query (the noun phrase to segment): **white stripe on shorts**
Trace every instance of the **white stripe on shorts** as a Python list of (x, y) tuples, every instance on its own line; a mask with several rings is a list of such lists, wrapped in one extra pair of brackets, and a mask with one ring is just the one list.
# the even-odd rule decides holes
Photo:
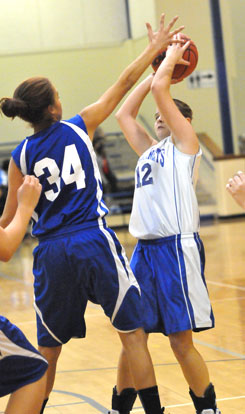
[(61, 344), (63, 344), (61, 340), (55, 336), (55, 335), (49, 328), (44, 321), (42, 314), (40, 310), (37, 306), (34, 300), (34, 308), (36, 312), (40, 318), (41, 320), (43, 325), (49, 333), (55, 340)]
[(208, 292), (201, 276), (200, 256), (196, 242), (194, 236), (190, 237), (186, 237), (184, 234), (181, 238), (181, 242), (186, 270), (186, 274), (188, 287), (188, 296), (192, 306), (195, 320), (196, 328), (208, 327), (212, 327), (212, 321), (210, 317), (211, 313), (211, 305), (209, 297)]
[[(131, 286), (135, 286), (139, 291), (139, 293), (141, 292), (137, 281), (131, 269), (123, 247), (122, 245), (122, 255), (124, 259), (126, 268), (128, 273), (128, 276), (125, 269), (117, 253), (115, 244), (112, 238), (110, 233), (104, 228), (101, 223), (100, 229), (106, 237), (108, 241), (112, 254), (114, 258), (118, 274), (119, 288), (119, 292), (116, 304), (111, 318), (112, 324), (120, 307), (127, 292)], [(102, 222), (101, 218), (98, 223)]]
[(1, 360), (6, 357), (13, 356), (20, 356), (39, 359), (45, 361), (46, 363), (46, 360), (39, 354), (35, 353), (16, 344), (9, 339), (3, 332), (4, 331), (0, 331), (0, 360)]

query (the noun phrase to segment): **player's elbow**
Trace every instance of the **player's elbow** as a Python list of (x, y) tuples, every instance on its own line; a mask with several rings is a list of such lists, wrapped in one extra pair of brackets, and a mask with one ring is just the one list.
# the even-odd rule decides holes
[(158, 81), (151, 85), (151, 92), (156, 103), (159, 108), (159, 105), (163, 106), (168, 100), (170, 96), (168, 89), (165, 87), (164, 83), (160, 82), (162, 81)]
[(119, 110), (116, 114), (115, 116), (118, 123), (121, 129), (124, 129), (125, 125), (127, 125), (129, 118), (128, 114), (123, 110)]
[(122, 118), (122, 111), (120, 109), (116, 112), (115, 116), (116, 120), (120, 123), (120, 119)]
[(124, 122), (125, 118), (125, 114), (124, 112), (121, 108), (116, 112), (115, 117), (119, 124), (120, 125)]
[(156, 95), (157, 97), (162, 88), (162, 82), (158, 82), (160, 81), (154, 79), (151, 85), (151, 92), (155, 98)]

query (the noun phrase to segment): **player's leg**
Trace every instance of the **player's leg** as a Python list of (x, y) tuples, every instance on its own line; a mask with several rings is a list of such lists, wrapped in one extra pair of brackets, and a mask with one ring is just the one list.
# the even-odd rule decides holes
[(133, 407), (135, 401), (137, 397), (137, 391), (133, 388), (125, 388), (119, 393), (117, 389), (116, 385), (113, 389), (112, 398), (112, 405), (111, 403), (112, 409), (107, 413), (110, 413), (129, 414)]
[(197, 414), (221, 414), (220, 410), (217, 408), (216, 403), (216, 396), (213, 384), (211, 382), (208, 387), (206, 389), (203, 396), (198, 398), (190, 388), (190, 395), (193, 401), (196, 411)]
[(190, 388), (190, 395), (193, 401), (197, 414), (219, 414), (216, 403), (216, 397), (213, 385), (210, 382), (208, 370), (206, 365), (202, 357), (193, 344), (191, 330), (169, 335), (171, 346), (176, 357), (180, 365), (186, 380)]
[[(35, 278), (34, 286), (35, 298), (35, 307), (37, 319), (37, 332), (39, 349), (42, 355), (47, 359), (49, 366), (47, 373), (47, 386), (42, 408), (41, 413), (43, 412), (49, 396), (53, 388), (55, 378), (57, 361), (61, 352), (62, 345), (68, 342), (71, 337), (84, 337), (86, 328), (83, 316), (87, 302), (87, 297), (84, 297), (77, 275), (78, 271), (71, 264), (70, 255), (74, 255), (74, 251), (80, 251), (78, 248), (79, 243), (73, 233), (64, 236), (56, 237), (54, 242), (51, 236), (48, 240), (41, 241), (34, 251), (34, 265), (33, 270)], [(65, 250), (67, 254), (61, 254)]]
[(194, 346), (192, 338), (192, 330), (171, 334), (169, 334), (169, 338), (171, 347), (180, 365), (184, 375), (190, 387), (197, 396), (203, 396), (205, 390), (208, 386), (210, 382), (208, 370), (206, 365), (201, 355)]
[(156, 385), (156, 380), (151, 358), (148, 350), (147, 345), (145, 334), (142, 329), (137, 329), (136, 331), (128, 333), (119, 333), (119, 335), (126, 353), (135, 386), (137, 390), (146, 388), (151, 387)]
[(146, 414), (160, 414), (162, 412), (154, 370), (152, 362), (147, 345), (147, 339), (146, 335), (142, 329), (137, 329), (136, 331), (128, 333), (119, 332), (119, 335), (128, 360), (129, 368), (132, 375), (134, 384)]
[[(212, 390), (212, 388), (207, 367), (202, 357), (193, 345), (192, 336), (192, 330), (208, 329), (214, 327), (214, 320), (211, 306), (204, 278), (204, 266), (205, 260), (203, 246), (197, 234), (193, 234), (193, 236), (187, 237), (176, 236), (176, 240), (169, 239), (166, 243), (169, 248), (158, 252), (163, 255), (159, 258), (160, 263), (172, 263), (172, 267), (164, 271), (165, 275), (157, 278), (158, 287), (157, 291), (159, 295), (158, 299), (158, 303), (164, 323), (165, 332), (169, 337), (171, 346), (191, 390), (191, 395), (198, 414), (202, 413), (206, 414), (204, 410), (208, 409), (207, 414), (216, 414), (216, 407), (215, 394)], [(194, 401), (194, 397), (198, 398), (198, 402)], [(164, 308), (160, 305), (164, 303)]]
[(133, 405), (137, 397), (137, 393), (135, 387), (126, 352), (124, 348), (122, 348), (119, 358), (117, 373), (117, 385), (113, 387), (112, 394), (112, 401), (111, 405), (112, 409), (111, 413), (129, 414), (133, 407)]
[[(100, 229), (96, 236), (97, 242), (98, 254), (93, 254), (93, 268), (97, 278), (93, 280), (93, 296), (96, 300), (103, 308), (106, 315), (110, 318), (111, 322), (118, 332), (120, 336), (124, 350), (127, 356), (129, 367), (126, 374), (128, 377), (131, 370), (133, 381), (129, 379), (129, 389), (134, 384), (146, 413), (149, 414), (159, 414), (162, 412), (160, 402), (154, 371), (150, 355), (147, 346), (146, 336), (144, 332), (140, 327), (142, 326), (141, 316), (142, 312), (140, 296), (140, 288), (129, 265), (125, 252), (115, 234), (111, 229), (105, 227)], [(122, 387), (127, 386), (126, 381), (121, 380)], [(90, 245), (94, 241), (90, 240)], [(115, 410), (117, 413), (122, 411)], [(89, 233), (91, 238), (92, 232)], [(107, 285), (107, 289), (103, 288)]]
[(38, 414), (40, 410), (44, 397), (46, 386), (46, 373), (48, 366), (47, 362), (27, 339), (20, 329), (14, 325), (5, 318), (0, 315), (0, 370), (1, 374), (0, 389), (0, 397), (11, 394), (6, 410), (6, 414)]
[[(158, 319), (156, 302), (155, 298), (156, 296), (153, 279), (151, 268), (147, 262), (145, 255), (145, 252), (140, 243), (138, 243), (134, 251), (131, 261), (131, 268), (140, 286), (141, 292), (141, 302), (144, 297), (143, 306), (141, 310), (141, 316), (143, 316), (143, 321), (146, 325), (147, 328), (152, 327), (157, 327)], [(118, 367), (117, 386), (113, 388), (112, 404), (112, 408), (122, 413), (128, 414), (132, 410), (136, 397), (135, 391), (133, 387), (134, 385), (132, 378), (127, 374), (129, 373), (128, 362), (125, 350), (123, 349), (120, 356)], [(123, 411), (126, 407), (128, 409)]]
[(122, 348), (119, 358), (118, 364), (117, 377), (117, 385), (116, 387), (119, 394), (122, 390), (126, 388), (135, 388), (135, 386), (134, 382), (130, 368), (128, 359), (127, 354), (124, 348)]
[(47, 377), (45, 390), (44, 397), (42, 404), (42, 408), (39, 412), (42, 414), (46, 405), (50, 394), (53, 388), (54, 383), (55, 379), (57, 362), (62, 349), (62, 346), (50, 347), (51, 348), (40, 346), (38, 348), (40, 352), (45, 358), (48, 362)]
[[(125, 414), (129, 414), (132, 409), (136, 399), (137, 395), (133, 378), (130, 368), (126, 352), (124, 348), (122, 348), (119, 358), (117, 373), (117, 385), (113, 387), (112, 398), (112, 409), (121, 413)], [(148, 334), (147, 337), (148, 340)]]
[(192, 331), (188, 330), (188, 331), (181, 332), (169, 335), (169, 338), (172, 349), (180, 365), (186, 380), (190, 388), (190, 395), (193, 401), (197, 414), (219, 414), (216, 403), (216, 397), (213, 385), (211, 384), (207, 367), (202, 357), (193, 344), (192, 335)]
[[(171, 346), (190, 388), (190, 394), (193, 400), (197, 413), (199, 414), (203, 413), (212, 414), (216, 413), (216, 399), (212, 384), (211, 384), (207, 367), (202, 357), (193, 344), (192, 335), (192, 329), (208, 329), (213, 327), (214, 321), (210, 302), (204, 279), (204, 272), (205, 258), (203, 245), (198, 235), (188, 238), (177, 238), (178, 252), (178, 265), (173, 267), (172, 274), (168, 278), (170, 287), (175, 277), (175, 286), (172, 287), (174, 293), (182, 304), (182, 308), (176, 308), (175, 313), (176, 317), (175, 326), (166, 324)], [(171, 297), (170, 293), (166, 300), (167, 303)], [(186, 309), (185, 318), (182, 309)], [(172, 258), (175, 254), (173, 249)]]
[(11, 395), (8, 402), (5, 412), (5, 414), (37, 414), (40, 412), (44, 397), (46, 389), (46, 372), (42, 378), (37, 381), (20, 388)]
[(190, 388), (190, 395), (193, 401), (197, 414), (219, 414), (216, 403), (216, 397), (213, 385), (211, 384), (207, 367), (201, 355), (194, 346), (192, 338), (192, 330), (181, 332), (169, 335), (171, 347), (180, 365), (185, 378)]

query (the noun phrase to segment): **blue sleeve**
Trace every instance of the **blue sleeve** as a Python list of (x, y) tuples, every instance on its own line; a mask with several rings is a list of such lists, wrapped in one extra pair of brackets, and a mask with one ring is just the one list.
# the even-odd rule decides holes
[(24, 144), (26, 140), (23, 141), (13, 150), (11, 154), (14, 161), (17, 167), (21, 170), (20, 160), (21, 156), (21, 152)]
[(67, 120), (67, 122), (69, 122), (76, 125), (86, 132), (87, 135), (87, 129), (85, 124), (82, 118), (79, 114), (78, 114), (73, 117)]

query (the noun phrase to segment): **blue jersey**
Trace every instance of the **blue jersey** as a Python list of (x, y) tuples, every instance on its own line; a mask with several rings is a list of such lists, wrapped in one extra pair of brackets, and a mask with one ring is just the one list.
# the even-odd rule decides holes
[(83, 227), (97, 225), (99, 219), (103, 218), (108, 212), (102, 197), (102, 184), (99, 170), (91, 141), (87, 134), (86, 126), (79, 114), (67, 121), (59, 121), (47, 128), (27, 138), (12, 152), (12, 156), (17, 166), (21, 171), (23, 175), (36, 175), (42, 185), (41, 197), (32, 217), (34, 222), (33, 229), (33, 234), (38, 237), (53, 233), (63, 233), (67, 227), (74, 227), (78, 225)]

